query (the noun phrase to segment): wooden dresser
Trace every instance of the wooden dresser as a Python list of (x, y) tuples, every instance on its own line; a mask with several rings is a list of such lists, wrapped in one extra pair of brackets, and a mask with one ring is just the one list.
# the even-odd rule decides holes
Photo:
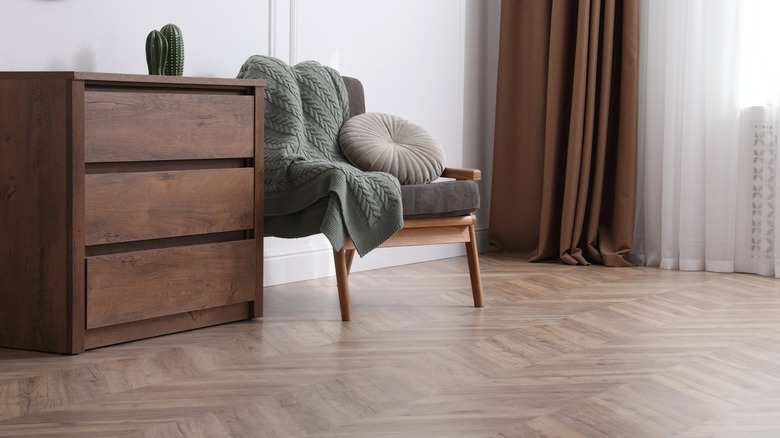
[(71, 354), (109, 344), (262, 316), (263, 80), (250, 80), (63, 72), (0, 72), (0, 346)]

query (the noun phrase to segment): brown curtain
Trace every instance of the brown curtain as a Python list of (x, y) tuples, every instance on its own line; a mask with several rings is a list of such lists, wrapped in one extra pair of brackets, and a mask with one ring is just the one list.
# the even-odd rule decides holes
[(625, 259), (632, 245), (636, 199), (639, 18), (639, 0), (502, 0), (494, 156), (489, 231), (490, 244), (499, 250), (515, 253), (534, 261), (557, 260), (572, 264), (602, 263), (608, 266), (626, 266), (631, 264)]

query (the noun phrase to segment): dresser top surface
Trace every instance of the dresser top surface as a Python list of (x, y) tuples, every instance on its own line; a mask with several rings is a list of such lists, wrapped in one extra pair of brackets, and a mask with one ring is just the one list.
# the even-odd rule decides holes
[(266, 85), (264, 80), (254, 79), (221, 78), (211, 77), (177, 76), (109, 73), (68, 71), (1, 71), (0, 80), (19, 79), (29, 80), (34, 79), (47, 80), (80, 80), (97, 83), (128, 84), (166, 85), (212, 86), (253, 87)]

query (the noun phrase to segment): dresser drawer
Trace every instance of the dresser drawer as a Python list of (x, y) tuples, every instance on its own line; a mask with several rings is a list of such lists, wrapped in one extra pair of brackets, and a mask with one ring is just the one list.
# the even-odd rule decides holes
[(244, 302), (255, 300), (256, 291), (255, 240), (240, 241), (159, 249), (90, 257), (86, 261), (86, 302), (86, 328), (94, 328)]
[(148, 92), (93, 91), (87, 90), (85, 94), (85, 159), (86, 163), (99, 162), (141, 161), (251, 157), (255, 154), (254, 96), (233, 95)]
[(254, 168), (249, 168), (218, 169), (154, 172), (91, 174), (85, 176), (85, 221), (84, 232), (86, 245), (92, 245), (252, 229), (254, 225)]

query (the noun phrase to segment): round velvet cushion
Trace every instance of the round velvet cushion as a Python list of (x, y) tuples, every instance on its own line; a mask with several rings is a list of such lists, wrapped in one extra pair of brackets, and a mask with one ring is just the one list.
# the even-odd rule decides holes
[(440, 176), (445, 166), (445, 158), (443, 150), (438, 141), (421, 127), (398, 116), (382, 113), (364, 113), (348, 119), (342, 127), (339, 136), (339, 143), (348, 160), (354, 165), (364, 171), (379, 171), (393, 174), (402, 185), (421, 184), (431, 182)]

